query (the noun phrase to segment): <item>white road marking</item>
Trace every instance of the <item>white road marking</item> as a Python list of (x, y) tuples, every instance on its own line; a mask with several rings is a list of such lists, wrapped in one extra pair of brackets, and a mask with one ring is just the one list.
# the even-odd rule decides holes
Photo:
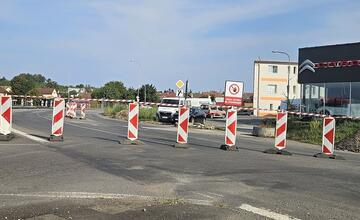
[(257, 214), (262, 216), (276, 220), (300, 220), (298, 219), (287, 215), (281, 214), (264, 209), (255, 207), (248, 204), (243, 204), (237, 208)]
[(212, 196), (210, 196), (206, 194), (198, 192), (194, 192), (192, 193), (197, 194), (204, 197), (212, 199), (216, 199)]
[[(170, 199), (174, 199), (172, 198), (167, 198), (154, 196), (150, 196), (131, 194), (106, 193), (101, 193), (81, 192), (45, 192), (41, 193), (24, 193), (16, 194), (12, 193), (6, 194), (0, 194), (0, 196), (21, 197), (44, 198), (56, 198), (79, 199), (118, 199), (135, 198), (153, 200)], [(212, 205), (214, 201), (207, 200), (189, 199), (185, 199), (182, 201), (184, 201), (191, 204), (204, 205)]]
[(42, 143), (49, 143), (49, 141), (35, 136), (31, 135), (16, 129), (12, 128), (12, 132), (16, 134), (20, 135), (34, 141)]

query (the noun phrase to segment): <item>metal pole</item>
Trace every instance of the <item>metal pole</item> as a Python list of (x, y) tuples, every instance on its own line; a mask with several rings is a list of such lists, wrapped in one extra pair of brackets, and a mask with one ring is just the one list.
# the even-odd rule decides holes
[(272, 51), (272, 53), (274, 53), (285, 54), (288, 58), (288, 72), (287, 87), (287, 110), (289, 110), (289, 105), (290, 99), (288, 98), (290, 98), (289, 94), (290, 90), (290, 69), (291, 61), (290, 56), (287, 52), (281, 51)]

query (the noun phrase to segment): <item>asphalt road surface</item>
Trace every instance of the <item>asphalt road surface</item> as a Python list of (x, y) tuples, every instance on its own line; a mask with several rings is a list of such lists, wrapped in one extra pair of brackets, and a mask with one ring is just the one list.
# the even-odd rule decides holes
[(343, 152), (337, 152), (347, 160), (318, 159), (311, 156), (320, 151), (320, 147), (288, 141), (288, 150), (294, 154), (290, 156), (263, 154), (263, 150), (273, 147), (273, 139), (256, 138), (249, 135), (238, 135), (237, 140), (239, 151), (223, 151), (218, 148), (224, 142), (223, 131), (189, 130), (189, 149), (179, 149), (172, 147), (176, 139), (176, 128), (172, 126), (141, 124), (139, 134), (142, 145), (121, 145), (117, 142), (126, 137), (127, 123), (103, 117), (97, 111), (89, 111), (87, 120), (66, 119), (64, 135), (65, 141), (58, 143), (50, 143), (45, 140), (49, 135), (51, 123), (51, 110), (14, 110), (13, 125), (17, 136), (11, 142), (0, 142), (0, 219), (296, 219), (360, 219), (360, 158), (358, 154)]

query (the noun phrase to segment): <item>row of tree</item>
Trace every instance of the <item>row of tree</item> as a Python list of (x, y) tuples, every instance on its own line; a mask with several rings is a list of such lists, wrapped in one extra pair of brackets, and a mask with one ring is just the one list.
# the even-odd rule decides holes
[(102, 87), (98, 88), (94, 88), (93, 92), (92, 93), (92, 98), (96, 98), (101, 99), (99, 98), (116, 99), (129, 99), (134, 100), (139, 96), (140, 101), (144, 101), (146, 96), (146, 101), (151, 102), (156, 102), (160, 99), (157, 93), (156, 87), (154, 85), (150, 84), (143, 85), (138, 89), (131, 88), (126, 88), (122, 82), (118, 81), (112, 81), (107, 83)]
[(22, 95), (39, 95), (35, 93), (35, 88), (55, 88), (62, 97), (66, 97), (73, 94), (68, 94), (68, 87), (84, 88), (87, 93), (91, 93), (91, 97), (101, 99), (101, 98), (114, 99), (130, 99), (135, 100), (138, 95), (140, 100), (144, 101), (146, 95), (146, 100), (150, 102), (154, 102), (159, 101), (159, 97), (155, 86), (151, 84), (142, 85), (139, 89), (131, 88), (126, 88), (122, 82), (118, 81), (112, 81), (107, 83), (103, 86), (99, 88), (92, 87), (89, 85), (80, 84), (75, 86), (71, 86), (61, 85), (54, 81), (49, 78), (48, 79), (40, 74), (36, 74), (22, 73), (8, 80), (4, 77), (0, 78), (0, 86), (10, 86), (13, 94)]

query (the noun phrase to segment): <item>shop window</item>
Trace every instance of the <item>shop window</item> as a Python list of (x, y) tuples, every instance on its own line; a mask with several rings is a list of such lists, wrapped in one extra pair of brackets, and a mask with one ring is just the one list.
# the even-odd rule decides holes
[(325, 107), (324, 112), (333, 115), (350, 115), (350, 83), (326, 83), (325, 86)]
[(270, 104), (270, 110), (273, 110), (273, 104)]
[(351, 85), (351, 116), (359, 117), (360, 115), (360, 82), (352, 82)]

